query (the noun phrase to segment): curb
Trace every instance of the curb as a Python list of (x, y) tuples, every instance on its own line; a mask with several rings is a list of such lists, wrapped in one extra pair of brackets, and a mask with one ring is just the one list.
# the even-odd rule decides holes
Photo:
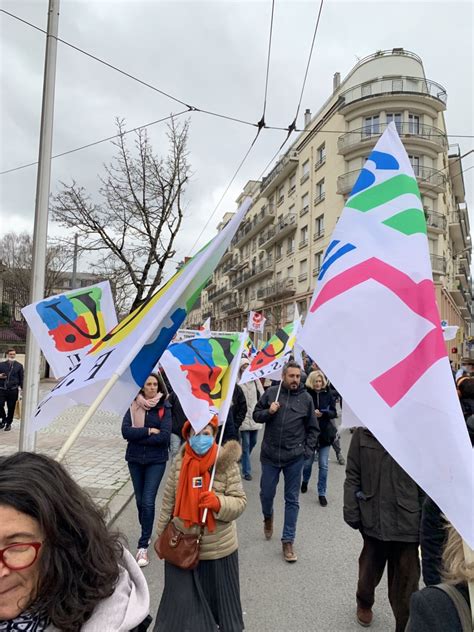
[(108, 515), (107, 526), (111, 526), (126, 507), (134, 495), (133, 485), (130, 479), (124, 485), (111, 499), (107, 505), (107, 511)]

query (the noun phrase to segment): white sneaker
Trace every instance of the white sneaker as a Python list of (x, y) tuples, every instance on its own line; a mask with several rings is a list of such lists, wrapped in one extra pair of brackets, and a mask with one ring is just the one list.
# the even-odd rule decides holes
[(143, 567), (147, 566), (149, 563), (148, 555), (147, 553), (147, 549), (143, 548), (139, 548), (136, 555), (136, 560), (138, 564), (138, 566)]

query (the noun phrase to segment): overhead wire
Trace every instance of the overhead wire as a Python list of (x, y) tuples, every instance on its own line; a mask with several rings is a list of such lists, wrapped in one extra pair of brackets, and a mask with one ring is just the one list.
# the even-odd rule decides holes
[(273, 26), (274, 16), (275, 0), (272, 0), (271, 14), (270, 27), (268, 47), (267, 58), (265, 85), (264, 93), (263, 108), (262, 116), (258, 124), (259, 126), (264, 127), (265, 125), (265, 119), (267, 100), (268, 89), (269, 75), (270, 66), (271, 50), (272, 40)]

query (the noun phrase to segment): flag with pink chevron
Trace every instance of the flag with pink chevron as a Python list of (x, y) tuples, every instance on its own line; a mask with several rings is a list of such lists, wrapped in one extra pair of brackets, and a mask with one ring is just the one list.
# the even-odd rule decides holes
[(428, 495), (432, 497), (469, 545), (474, 549), (474, 530), (472, 516), (472, 501), (474, 497), (473, 452), (455, 388), (443, 338), (432, 275), (424, 214), (417, 182), (406, 152), (392, 122), (379, 140), (362, 169), (331, 238), (320, 269), (316, 287), (298, 343), (317, 361), (353, 412)]

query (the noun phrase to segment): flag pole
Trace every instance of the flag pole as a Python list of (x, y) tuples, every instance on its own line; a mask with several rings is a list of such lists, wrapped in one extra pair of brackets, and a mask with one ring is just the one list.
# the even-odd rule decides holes
[(56, 461), (61, 462), (69, 451), (83, 430), (97, 410), (107, 395), (118, 380), (120, 376), (119, 374), (113, 374), (109, 380), (105, 385), (75, 428), (62, 447), (56, 457)]
[[(465, 560), (467, 565), (474, 564), (474, 550), (472, 550), (463, 538), (463, 547)], [(474, 630), (474, 606), (473, 608), (474, 600), (474, 581), (468, 581), (468, 585), (469, 595), (471, 606), (471, 618), (473, 630)]]

